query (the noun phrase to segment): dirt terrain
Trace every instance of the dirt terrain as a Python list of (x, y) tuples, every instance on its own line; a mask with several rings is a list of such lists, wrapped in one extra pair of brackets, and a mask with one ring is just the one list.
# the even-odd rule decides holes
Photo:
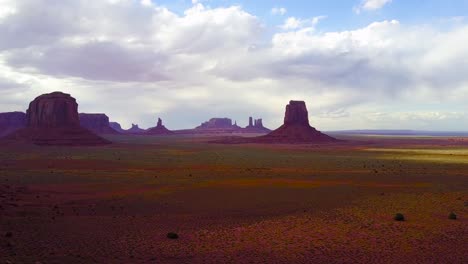
[[(468, 139), (456, 137), (341, 136), (336, 144), (313, 145), (251, 144), (227, 145), (210, 143), (223, 136), (145, 136), (114, 135), (105, 137), (115, 144), (95, 147), (45, 147), (9, 142), (0, 144), (0, 263), (468, 263)], [(402, 213), (406, 220), (400, 222), (393, 219), (395, 213)], [(177, 232), (179, 239), (167, 239), (168, 232)], [(451, 212), (456, 214), (457, 220), (448, 219)]]

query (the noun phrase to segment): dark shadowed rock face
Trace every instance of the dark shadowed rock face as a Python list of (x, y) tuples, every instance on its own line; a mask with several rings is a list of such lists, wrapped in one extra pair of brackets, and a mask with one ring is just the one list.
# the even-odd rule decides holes
[(117, 134), (118, 132), (112, 128), (110, 126), (109, 119), (107, 115), (103, 114), (96, 114), (80, 113), (79, 116), (81, 126), (90, 130), (95, 133), (100, 134)]
[(68, 94), (60, 92), (53, 93), (41, 95), (31, 102), (26, 113), (26, 127), (15, 132), (7, 136), (7, 139), (31, 142), (38, 145), (98, 145), (111, 143), (88, 130), (80, 126), (78, 112), (78, 105), (75, 99)]
[(27, 127), (44, 128), (71, 127), (80, 127), (78, 112), (78, 105), (75, 99), (68, 94), (57, 92), (53, 92), (53, 93), (41, 95), (31, 102), (26, 114), (27, 118)]
[(125, 129), (125, 133), (134, 134), (141, 134), (145, 132), (145, 130), (140, 128), (139, 128), (138, 124), (132, 124), (132, 127), (130, 129), (126, 130)]
[(145, 133), (145, 134), (152, 135), (166, 135), (173, 134), (174, 132), (167, 129), (163, 124), (161, 118), (158, 118), (157, 125), (158, 126), (148, 129)]
[(109, 122), (109, 126), (113, 129), (118, 132), (123, 133), (124, 131), (121, 126), (118, 122)]
[(26, 123), (26, 114), (22, 112), (7, 112), (5, 113), (0, 113), (0, 136), (6, 135), (20, 128), (25, 127)]
[(302, 125), (309, 126), (308, 112), (304, 101), (292, 101), (292, 99), (286, 107), (285, 115), (284, 120), (284, 124), (287, 125), (299, 124)]

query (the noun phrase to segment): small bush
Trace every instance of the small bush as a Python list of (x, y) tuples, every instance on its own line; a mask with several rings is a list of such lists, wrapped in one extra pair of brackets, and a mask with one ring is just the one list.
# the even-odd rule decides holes
[(179, 238), (178, 234), (173, 232), (169, 232), (167, 235), (167, 238), (170, 239), (177, 239)]
[(452, 220), (456, 220), (457, 219), (457, 215), (453, 212), (451, 212), (448, 217), (448, 219)]
[(396, 215), (395, 213), (394, 220), (397, 221), (405, 221), (405, 218), (403, 214), (399, 213), (397, 213)]

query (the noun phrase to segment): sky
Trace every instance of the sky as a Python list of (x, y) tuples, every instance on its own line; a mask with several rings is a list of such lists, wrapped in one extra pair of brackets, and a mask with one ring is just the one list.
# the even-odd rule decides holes
[(375, 129), (406, 129), (452, 131), (468, 131), (468, 16), (468, 0), (441, 1), (437, 0), (362, 0), (296, 1), (162, 0), (0, 0), (0, 112), (25, 111), (32, 100), (40, 94), (56, 91), (69, 93), (78, 100), (80, 113), (105, 113), (125, 128), (134, 123), (146, 128), (154, 126), (159, 116), (170, 129), (192, 128), (212, 117), (229, 117), (245, 127), (249, 117), (262, 118), (266, 127), (275, 128), (282, 124), (285, 105), (291, 100), (304, 100), (308, 106), (310, 123), (319, 130)]

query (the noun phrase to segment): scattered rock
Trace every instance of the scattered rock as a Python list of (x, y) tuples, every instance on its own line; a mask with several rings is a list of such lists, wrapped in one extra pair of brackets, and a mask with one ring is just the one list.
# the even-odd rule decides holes
[(178, 234), (173, 232), (169, 232), (167, 235), (167, 238), (170, 239), (177, 239), (179, 238)]
[(448, 215), (448, 219), (452, 220), (456, 220), (457, 219), (457, 215), (453, 212), (452, 212)]
[(397, 213), (396, 215), (395, 213), (394, 220), (397, 221), (405, 221), (405, 218), (403, 214), (401, 213)]

